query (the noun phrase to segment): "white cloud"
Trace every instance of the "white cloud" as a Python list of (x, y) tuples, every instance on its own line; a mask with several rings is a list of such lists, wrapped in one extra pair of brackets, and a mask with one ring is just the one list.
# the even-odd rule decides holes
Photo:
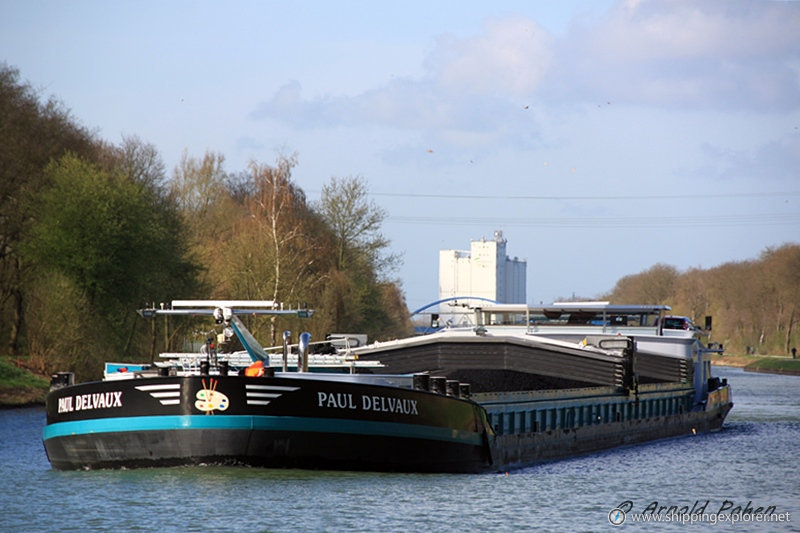
[(617, 5), (596, 25), (589, 27), (573, 27), (559, 44), (555, 64), (553, 85), (548, 85), (550, 97), (589, 100), (610, 98), (623, 102), (661, 106), (683, 106), (739, 110), (796, 108), (800, 103), (800, 77), (797, 72), (800, 55), (800, 2), (762, 2), (731, 0), (723, 2), (663, 1), (647, 0)]
[(451, 36), (441, 37), (427, 62), (430, 76), (442, 91), (448, 94), (466, 92), (477, 94), (503, 95), (515, 98), (528, 98), (537, 88), (550, 65), (552, 49), (551, 37), (531, 19), (520, 18), (494, 19), (486, 21), (483, 34), (467, 39), (457, 39)]
[(800, 136), (796, 135), (784, 141), (775, 141), (771, 142), (751, 151), (736, 151), (719, 158), (727, 162), (728, 166), (721, 174), (724, 179), (737, 179), (752, 180), (764, 185), (781, 187), (796, 188), (797, 184), (796, 168), (800, 168)]
[(320, 99), (312, 100), (303, 99), (302, 87), (299, 81), (291, 80), (279, 88), (269, 100), (261, 103), (249, 114), (256, 119), (275, 119), (294, 126), (307, 128), (320, 126), (329, 127), (341, 121), (342, 117), (335, 104), (337, 100)]
[(795, 109), (800, 105), (800, 2), (757, 2), (736, 0), (713, 2), (643, 0), (616, 4), (604, 17), (573, 26), (560, 38), (547, 34), (534, 20), (522, 16), (486, 20), (480, 34), (464, 38), (447, 34), (440, 37), (424, 62), (423, 74), (415, 78), (396, 78), (379, 87), (366, 87), (357, 95), (304, 98), (300, 82), (287, 83), (252, 113), (253, 118), (273, 118), (296, 128), (377, 127), (418, 133), (430, 142), (454, 143), (455, 148), (491, 143), (505, 146), (538, 136), (541, 105), (588, 103), (643, 106), (666, 110), (673, 109), (753, 111)]
[[(527, 111), (537, 87), (542, 81), (549, 65), (552, 46), (551, 39), (532, 19), (517, 18), (487, 21), (480, 35), (462, 39), (447, 35), (440, 38), (426, 60), (424, 74), (417, 78), (396, 78), (380, 88), (367, 88), (359, 95), (309, 99), (303, 98), (301, 84), (296, 81), (289, 82), (274, 93), (270, 99), (258, 105), (251, 115), (255, 119), (275, 119), (297, 128), (378, 126), (391, 129), (420, 132), (420, 142), (430, 145), (441, 143), (457, 148), (526, 142), (536, 130), (534, 111)], [(529, 132), (524, 135), (520, 135), (520, 126)]]

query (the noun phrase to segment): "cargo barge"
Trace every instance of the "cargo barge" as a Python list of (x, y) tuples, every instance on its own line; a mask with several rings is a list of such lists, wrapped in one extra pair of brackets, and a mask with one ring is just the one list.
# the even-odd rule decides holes
[[(219, 328), (241, 341), (244, 351), (225, 355), (208, 348), (201, 354), (175, 356), (154, 365), (107, 365), (105, 380), (75, 385), (69, 373), (54, 375), (54, 387), (47, 398), (47, 422), (42, 439), (49, 459), (55, 469), (108, 468), (218, 463), (273, 467), (429, 472), (476, 472), (499, 471), (610, 447), (719, 429), (731, 405), (729, 384), (710, 376), (707, 349), (696, 339), (689, 341), (667, 341), (661, 351), (650, 349), (646, 337), (663, 336), (663, 330), (634, 332), (590, 331), (578, 341), (531, 334), (515, 325), (485, 321), (474, 328), (450, 329), (430, 335), (357, 347), (341, 346), (338, 354), (314, 355), (306, 333), (292, 352), (285, 338), (282, 354), (268, 354), (250, 333), (237, 315), (287, 313), (272, 306), (256, 311), (245, 302), (188, 302), (176, 302), (164, 309), (143, 309), (143, 316), (178, 314), (213, 315)], [(650, 310), (663, 316), (664, 309)]]

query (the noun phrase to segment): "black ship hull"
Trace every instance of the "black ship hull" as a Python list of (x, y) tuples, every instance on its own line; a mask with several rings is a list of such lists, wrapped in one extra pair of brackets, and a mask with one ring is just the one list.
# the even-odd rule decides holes
[(262, 466), (362, 470), (440, 472), (479, 472), (491, 468), (490, 443), (492, 437), (483, 408), (473, 402), (423, 391), (359, 383), (300, 378), (260, 378), (201, 376), (189, 376), (94, 382), (57, 389), (48, 395), (44, 446), (54, 469), (139, 467), (210, 463)]
[(417, 472), (474, 472), (500, 471), (609, 448), (719, 429), (732, 405), (727, 384), (711, 392), (703, 409), (690, 409), (691, 387), (645, 386), (636, 398), (612, 388), (474, 395), (478, 403), (431, 392), (359, 383), (303, 378), (261, 378), (194, 376), (95, 382), (56, 389), (47, 398), (48, 423), (44, 432), (44, 446), (54, 469), (120, 468), (210, 464), (232, 464), (264, 467)]

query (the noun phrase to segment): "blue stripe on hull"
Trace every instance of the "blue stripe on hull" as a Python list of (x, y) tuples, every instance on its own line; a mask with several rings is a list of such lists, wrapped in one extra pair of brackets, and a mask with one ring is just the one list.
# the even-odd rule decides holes
[(167, 416), (120, 417), (54, 423), (45, 427), (43, 436), (44, 440), (66, 436), (114, 432), (190, 430), (199, 429), (235, 430), (288, 431), (332, 433), (424, 439), (451, 442), (470, 445), (483, 445), (482, 434), (475, 432), (455, 429), (402, 423), (358, 420), (278, 416), (232, 415), (173, 415)]

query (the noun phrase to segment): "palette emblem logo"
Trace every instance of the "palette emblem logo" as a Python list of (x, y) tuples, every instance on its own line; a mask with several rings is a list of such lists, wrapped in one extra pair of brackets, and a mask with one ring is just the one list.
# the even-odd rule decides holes
[(195, 407), (199, 410), (204, 412), (208, 415), (213, 415), (215, 411), (224, 411), (230, 406), (230, 401), (226, 395), (216, 390), (219, 381), (212, 378), (207, 385), (205, 379), (202, 380), (203, 388), (196, 393), (196, 398)]

